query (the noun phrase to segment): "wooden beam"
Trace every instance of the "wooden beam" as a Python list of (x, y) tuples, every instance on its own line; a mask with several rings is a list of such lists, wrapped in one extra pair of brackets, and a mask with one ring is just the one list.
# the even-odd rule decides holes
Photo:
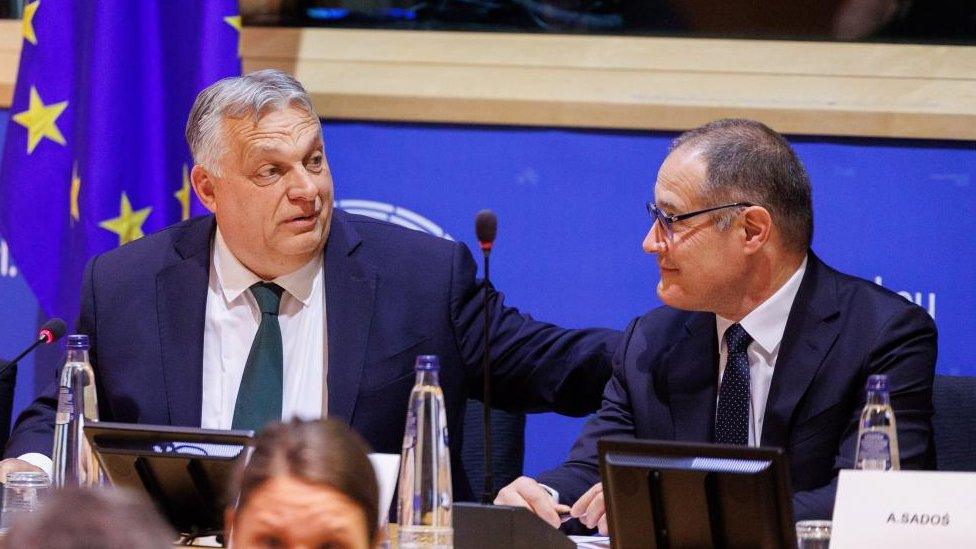
[(633, 129), (683, 130), (720, 117), (738, 116), (759, 119), (782, 132), (795, 134), (956, 139), (976, 139), (976, 48), (971, 47), (556, 35), (320, 29), (254, 28), (245, 29), (245, 70), (274, 67), (292, 72), (307, 86), (321, 115), (327, 118)]
[[(321, 116), (327, 118), (422, 122), (463, 123), (644, 130), (682, 130), (719, 117), (737, 116), (759, 119), (782, 132), (792, 134), (976, 140), (976, 47), (561, 35), (248, 27), (244, 31), (244, 70), (274, 67), (292, 72), (306, 85)], [(0, 21), (0, 108), (10, 105), (21, 43), (19, 21)]]
[(259, 58), (481, 66), (559, 67), (577, 69), (626, 69), (641, 70), (855, 76), (946, 78), (976, 78), (976, 47), (750, 40), (625, 37), (518, 33), (433, 32), (298, 28), (247, 27), (245, 31), (245, 58)]
[(20, 20), (0, 20), (0, 108), (9, 108), (12, 101), (19, 60), (22, 37), (22, 29)]

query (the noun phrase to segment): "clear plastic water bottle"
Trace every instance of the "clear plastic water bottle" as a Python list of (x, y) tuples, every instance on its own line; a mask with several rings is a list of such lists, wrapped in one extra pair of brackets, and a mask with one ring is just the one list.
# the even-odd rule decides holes
[(55, 424), (54, 445), (52, 459), (52, 482), (55, 488), (74, 485), (93, 486), (101, 484), (101, 470), (90, 446), (84, 436), (83, 429), (87, 421), (98, 421), (98, 408), (94, 373), (89, 361), (89, 340), (87, 335), (73, 334), (68, 336), (67, 357), (60, 376)]
[(860, 419), (855, 464), (855, 469), (872, 470), (899, 470), (900, 464), (895, 416), (890, 401), (887, 375), (871, 375), (868, 380), (866, 389), (867, 395), (866, 403)]
[(423, 355), (416, 358), (416, 381), (410, 396), (401, 457), (398, 491), (398, 544), (401, 549), (422, 548), (453, 548), (453, 531), (451, 519), (452, 485), (446, 415), (443, 393), (438, 381), (439, 363), (437, 356)]
[(38, 511), (48, 498), (51, 487), (51, 483), (46, 474), (42, 472), (11, 472), (6, 475), (6, 480), (3, 490), (3, 506), (0, 515), (0, 532), (4, 533), (24, 516)]

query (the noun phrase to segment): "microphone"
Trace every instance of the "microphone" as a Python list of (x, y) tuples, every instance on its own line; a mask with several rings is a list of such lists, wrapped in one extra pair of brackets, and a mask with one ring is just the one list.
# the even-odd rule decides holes
[(475, 224), (476, 235), (482, 250), (486, 258), (490, 252), (497, 234), (497, 217), (491, 210), (486, 209), (479, 211), (476, 217)]
[(66, 323), (61, 318), (51, 318), (39, 329), (38, 336), (38, 340), (43, 340), (43, 344), (51, 344), (63, 337), (67, 329)]
[(483, 295), (483, 309), (484, 313), (483, 326), (483, 354), (482, 358), (483, 380), (483, 416), (484, 482), (481, 502), (486, 505), (492, 503), (494, 498), (492, 455), (491, 416), (490, 348), (490, 339), (489, 326), (490, 322), (489, 297), (491, 287), (489, 275), (489, 257), (497, 232), (497, 217), (491, 210), (485, 209), (478, 212), (475, 222), (476, 237), (483, 252), (484, 262)]
[(37, 339), (26, 349), (9, 362), (0, 368), (0, 377), (8, 369), (40, 345), (44, 345), (53, 343), (65, 335), (67, 328), (66, 324), (61, 318), (52, 318), (43, 324), (39, 330)]

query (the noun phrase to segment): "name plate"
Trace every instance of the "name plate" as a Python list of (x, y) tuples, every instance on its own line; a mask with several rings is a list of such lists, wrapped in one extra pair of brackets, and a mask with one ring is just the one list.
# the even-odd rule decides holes
[(859, 548), (908, 549), (924, 548), (928, 549), (970, 547), (976, 546), (976, 473), (920, 471), (878, 472), (869, 471), (841, 470), (834, 511), (830, 548), (835, 549)]

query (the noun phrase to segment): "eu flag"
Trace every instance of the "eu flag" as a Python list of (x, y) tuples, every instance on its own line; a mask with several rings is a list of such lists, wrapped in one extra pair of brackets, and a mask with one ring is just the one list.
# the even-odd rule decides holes
[(220, 78), (240, 74), (240, 19), (236, 0), (35, 0), (24, 7), (22, 52), (0, 170), (0, 229), (20, 270), (46, 313), (74, 321), (78, 316), (81, 275), (88, 258), (203, 211), (193, 200), (187, 173), (193, 165), (183, 135), (186, 118), (197, 92)]

